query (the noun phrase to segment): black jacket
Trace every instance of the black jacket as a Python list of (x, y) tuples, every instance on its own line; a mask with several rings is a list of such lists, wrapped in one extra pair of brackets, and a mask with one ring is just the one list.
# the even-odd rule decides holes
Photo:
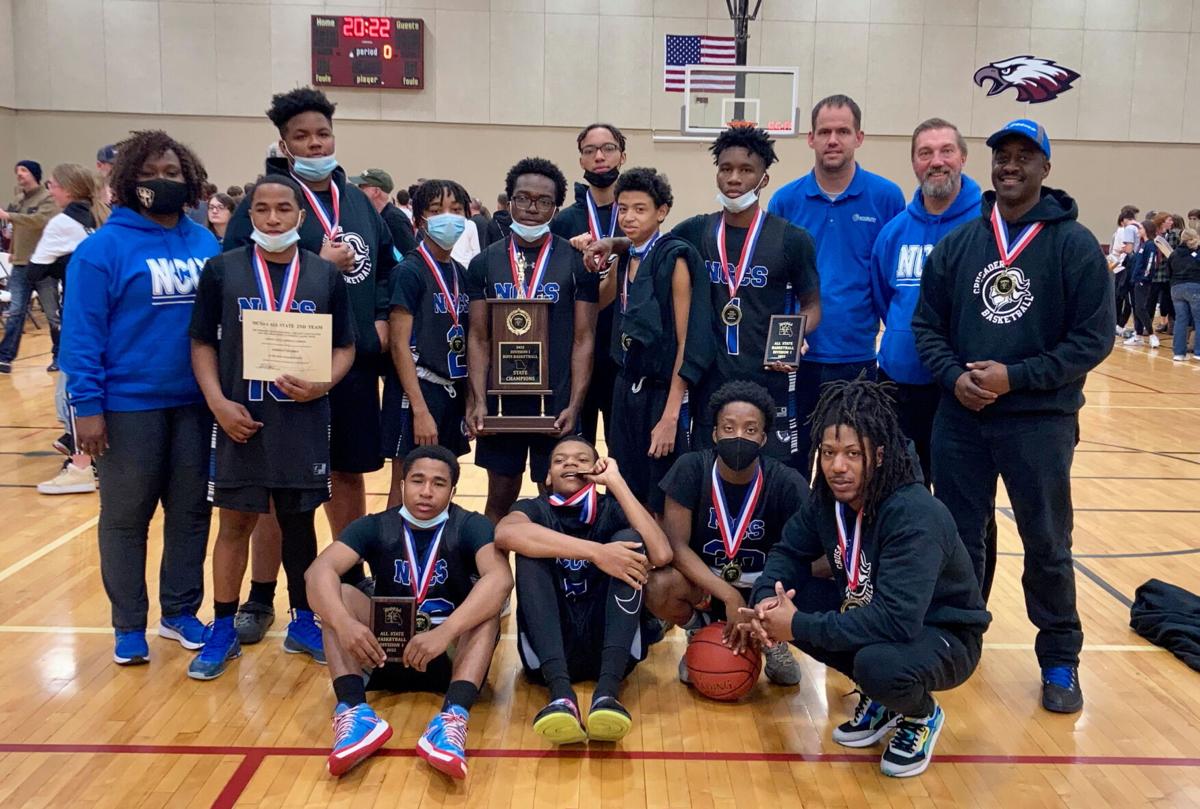
[(491, 219), (482, 212), (468, 218), (476, 224), (481, 250), (486, 248), (492, 242), (491, 225)]
[(1175, 249), (1167, 260), (1167, 267), (1169, 271), (1171, 284), (1200, 283), (1200, 248), (1193, 249), (1181, 244)]
[(951, 393), (967, 362), (992, 360), (1007, 364), (1011, 390), (986, 408), (982, 414), (1023, 412), (1076, 413), (1082, 405), (1085, 375), (1112, 351), (1115, 319), (1112, 277), (1095, 237), (1077, 221), (1078, 210), (1074, 200), (1063, 191), (1043, 187), (1040, 201), (1018, 222), (1009, 224), (1013, 239), (1025, 224), (1043, 221), (1044, 227), (1008, 270), (1000, 260), (990, 221), (995, 192), (984, 193), (980, 218), (960, 226), (940, 240), (924, 263), (920, 299), (911, 324), (922, 361), (945, 390)]
[[(876, 643), (900, 643), (912, 641), (924, 625), (960, 633), (983, 634), (992, 619), (982, 598), (971, 561), (948, 509), (916, 481), (897, 489), (880, 506), (876, 517), (863, 525), (859, 593), (865, 605), (844, 612), (796, 613), (792, 623), (793, 638), (830, 651), (851, 651)], [(776, 580), (799, 591), (811, 577), (811, 563), (823, 555), (829, 559), (839, 590), (846, 590), (848, 580), (837, 549), (837, 530), (832, 497), (813, 496), (785, 526), (780, 542), (772, 548), (750, 598), (753, 604), (773, 594)]]
[(1156, 645), (1169, 649), (1181, 660), (1194, 669), (1200, 671), (1200, 596), (1178, 587), (1156, 579), (1150, 579), (1137, 589), (1131, 613), (1130, 625), (1140, 635)]
[(381, 219), (387, 227), (392, 239), (398, 262), (409, 252), (416, 249), (417, 243), (413, 223), (406, 213), (389, 201), (380, 212)]
[(492, 219), (487, 232), (487, 236), (489, 244), (507, 239), (512, 221), (511, 215), (505, 210), (498, 210), (493, 214)]

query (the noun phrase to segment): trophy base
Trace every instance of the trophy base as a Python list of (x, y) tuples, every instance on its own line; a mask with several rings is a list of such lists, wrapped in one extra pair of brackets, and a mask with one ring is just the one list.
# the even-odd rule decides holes
[(554, 425), (557, 417), (551, 416), (484, 416), (483, 421), (483, 428), (485, 432), (498, 434), (507, 433), (533, 433), (552, 434), (558, 432)]

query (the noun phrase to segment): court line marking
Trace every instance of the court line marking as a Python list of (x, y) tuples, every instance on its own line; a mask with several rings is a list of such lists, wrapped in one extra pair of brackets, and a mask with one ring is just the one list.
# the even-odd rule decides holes
[[(1163, 392), (1149, 386), (1121, 378), (1111, 374), (1098, 371), (1093, 369), (1092, 373), (1098, 376), (1114, 380), (1141, 388), (1148, 392), (1160, 394)], [(1110, 393), (1120, 393), (1116, 391), (1104, 391)]]
[[(1148, 558), (1200, 554), (1200, 548), (1185, 549), (1162, 551), (1119, 553), (1072, 553), (1074, 558), (1095, 559), (1116, 559), (1139, 558)], [(1024, 557), (1024, 552), (998, 552), (998, 556), (1017, 557)]]
[(93, 517), (27, 556), (11, 565), (0, 572), (0, 582), (4, 581), (75, 538), (93, 528), (98, 524), (98, 515)]

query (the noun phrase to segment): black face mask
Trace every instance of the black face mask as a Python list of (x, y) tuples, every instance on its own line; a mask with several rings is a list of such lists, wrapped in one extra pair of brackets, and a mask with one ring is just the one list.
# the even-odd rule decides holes
[(584, 171), (585, 180), (591, 185), (598, 188), (606, 188), (612, 185), (618, 179), (620, 172), (619, 168), (612, 168), (602, 173), (598, 173), (590, 171)]
[(716, 450), (719, 457), (727, 466), (735, 471), (741, 471), (749, 467), (758, 459), (761, 449), (759, 443), (743, 438), (723, 438), (716, 442)]
[(177, 214), (182, 212), (186, 205), (188, 194), (188, 188), (185, 182), (157, 178), (150, 180), (138, 181), (135, 188), (136, 201), (145, 212), (161, 215)]

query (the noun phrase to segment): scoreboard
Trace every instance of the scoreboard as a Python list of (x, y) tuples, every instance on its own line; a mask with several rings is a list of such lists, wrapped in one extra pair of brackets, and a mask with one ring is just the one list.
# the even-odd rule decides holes
[(312, 61), (312, 86), (422, 90), (424, 86), (424, 24), (423, 19), (364, 16), (313, 15), (311, 19)]

